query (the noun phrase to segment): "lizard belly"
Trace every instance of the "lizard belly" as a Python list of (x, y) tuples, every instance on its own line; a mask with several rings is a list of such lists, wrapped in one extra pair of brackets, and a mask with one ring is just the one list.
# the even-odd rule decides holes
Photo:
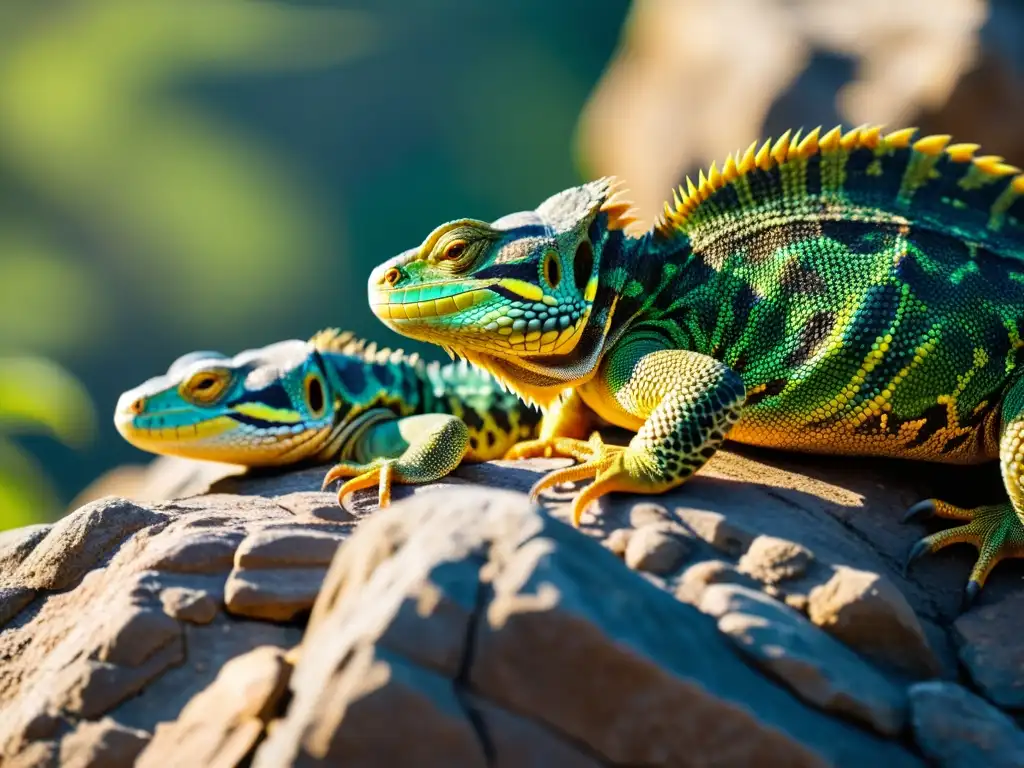
[(963, 423), (957, 420), (950, 403), (943, 417), (941, 408), (917, 417), (900, 418), (890, 412), (853, 413), (821, 419), (809, 416), (781, 397), (778, 403), (763, 403), (747, 408), (728, 436), (731, 440), (750, 445), (821, 454), (878, 456), (957, 464), (975, 464), (998, 458), (999, 408), (987, 408), (983, 402), (976, 411), (976, 418)]
[(635, 432), (642, 426), (645, 420), (625, 410), (613, 396), (605, 381), (606, 377), (598, 374), (577, 389), (578, 394), (585, 404), (602, 420), (608, 424), (631, 430)]

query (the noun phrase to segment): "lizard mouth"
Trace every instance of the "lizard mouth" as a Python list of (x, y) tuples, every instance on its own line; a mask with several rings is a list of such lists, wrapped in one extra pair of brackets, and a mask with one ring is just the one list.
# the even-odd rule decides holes
[(400, 322), (448, 316), (471, 309), (495, 298), (495, 293), (486, 288), (466, 289), (461, 287), (442, 284), (433, 284), (413, 288), (376, 291), (371, 297), (371, 309), (380, 320)]
[(474, 349), (500, 357), (513, 358), (535, 355), (562, 354), (572, 349), (589, 320), (591, 305), (583, 300), (562, 306), (549, 297), (526, 297), (518, 291), (509, 289), (499, 280), (485, 287), (462, 288), (442, 283), (403, 289), (375, 290), (370, 295), (371, 309), (377, 317), (403, 335), (438, 344), (455, 350)]

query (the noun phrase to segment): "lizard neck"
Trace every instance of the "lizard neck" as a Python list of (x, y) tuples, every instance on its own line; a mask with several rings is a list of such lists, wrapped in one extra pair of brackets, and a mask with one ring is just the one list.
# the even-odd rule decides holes
[[(624, 238), (620, 246), (612, 252), (613, 260), (606, 264), (602, 263), (601, 282), (596, 303), (606, 307), (614, 301), (615, 309), (604, 343), (605, 352), (627, 332), (641, 325), (666, 337), (666, 343), (677, 348), (705, 351), (698, 346), (705, 334), (697, 332), (690, 323), (703, 327), (706, 322), (705, 312), (693, 313), (689, 297), (715, 276), (713, 272), (699, 256), (694, 253), (687, 238), (683, 235), (667, 238), (655, 232), (650, 232), (639, 238)], [(661, 322), (670, 316), (672, 323)]]

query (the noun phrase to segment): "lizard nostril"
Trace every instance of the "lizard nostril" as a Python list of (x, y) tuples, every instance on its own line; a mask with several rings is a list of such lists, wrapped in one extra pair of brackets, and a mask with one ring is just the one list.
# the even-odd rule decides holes
[(142, 413), (145, 407), (145, 402), (144, 398), (138, 398), (132, 402), (130, 406), (130, 410), (133, 414), (138, 415)]
[(393, 286), (401, 279), (401, 272), (396, 268), (393, 267), (384, 272), (383, 279), (388, 285)]

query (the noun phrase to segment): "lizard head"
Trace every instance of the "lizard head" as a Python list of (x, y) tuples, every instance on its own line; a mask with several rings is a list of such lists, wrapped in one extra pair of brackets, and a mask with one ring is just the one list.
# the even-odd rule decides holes
[(511, 214), (489, 223), (473, 219), (453, 220), (434, 229), (421, 244), (375, 268), (368, 284), (369, 301), (376, 316), (400, 334), (440, 345), (482, 367), (524, 397), (544, 404), (572, 385), (593, 375), (610, 315), (599, 299), (599, 275), (603, 258), (623, 237), (621, 230), (631, 222), (630, 204), (617, 194), (614, 179), (603, 179), (566, 190), (544, 201), (533, 211)]
[(292, 462), (315, 454), (331, 436), (339, 403), (331, 395), (331, 386), (320, 353), (312, 342), (290, 340), (242, 353), (232, 358), (213, 352), (192, 352), (177, 359), (166, 372), (122, 394), (116, 407), (114, 422), (121, 435), (131, 444), (146, 451), (253, 466), (265, 466)]

